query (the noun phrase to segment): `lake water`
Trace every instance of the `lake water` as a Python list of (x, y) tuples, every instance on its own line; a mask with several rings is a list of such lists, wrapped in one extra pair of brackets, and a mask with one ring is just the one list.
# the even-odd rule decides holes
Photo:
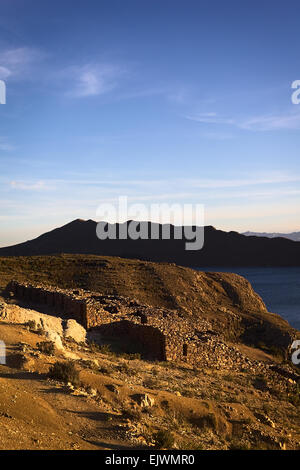
[(300, 329), (300, 267), (282, 268), (240, 267), (234, 267), (230, 268), (226, 267), (203, 267), (197, 268), (199, 271), (222, 272), (232, 272), (243, 276), (251, 283), (254, 289), (262, 298), (270, 312), (277, 313), (285, 319), (295, 328)]

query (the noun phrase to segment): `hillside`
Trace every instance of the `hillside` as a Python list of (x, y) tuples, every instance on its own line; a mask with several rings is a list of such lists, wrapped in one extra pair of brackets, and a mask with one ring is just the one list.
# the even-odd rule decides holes
[[(0, 366), (0, 449), (152, 449), (156, 447), (184, 449), (300, 449), (299, 408), (299, 372), (291, 365), (289, 345), (300, 334), (279, 316), (268, 312), (262, 300), (253, 290), (248, 281), (238, 275), (226, 273), (205, 273), (167, 263), (157, 263), (113, 257), (89, 255), (61, 255), (55, 256), (14, 257), (0, 258), (0, 286), (3, 290), (0, 302), (0, 337), (6, 343), (7, 363)], [(137, 312), (149, 311), (151, 315), (162, 314), (177, 322), (168, 333), (172, 336), (186, 324), (193, 328), (202, 322), (206, 330), (198, 332), (198, 340), (203, 346), (195, 364), (184, 361), (145, 360), (143, 350), (137, 351), (122, 336), (98, 337), (97, 328), (87, 330), (87, 342), (83, 342), (80, 329), (80, 339), (68, 339), (66, 328), (61, 334), (59, 342), (56, 332), (68, 326), (63, 312), (52, 312), (49, 303), (45, 312), (43, 304), (12, 296), (3, 288), (13, 279), (25, 284), (69, 289), (77, 295), (92, 292), (104, 300), (112, 322), (125, 313), (124, 302)], [(49, 377), (49, 370), (58, 361), (76, 368), (78, 376)], [(163, 441), (158, 440), (157, 432), (163, 432)]]
[[(234, 232), (225, 232), (210, 226), (204, 228), (204, 248), (197, 251), (185, 251), (185, 240), (173, 239), (174, 227), (171, 225), (171, 239), (145, 240), (99, 240), (96, 235), (96, 229), (97, 223), (91, 220), (85, 221), (78, 219), (68, 224), (44, 234), (33, 240), (9, 247), (0, 249), (0, 256), (25, 256), (67, 253), (80, 254), (94, 254), (108, 256), (116, 256), (154, 261), (173, 262), (180, 265), (193, 267), (198, 266), (300, 266), (300, 243), (282, 238), (250, 237)], [(159, 226), (160, 234), (163, 226)]]
[[(138, 358), (112, 354), (108, 349), (74, 343), (64, 343), (64, 350), (51, 353), (42, 352), (40, 344), (45, 342), (45, 336), (25, 325), (14, 325), (0, 321), (0, 334), (7, 346), (8, 364), (0, 366), (0, 450), (64, 450), (130, 450), (141, 449), (152, 450), (158, 447), (189, 450), (196, 449), (234, 450), (255, 449), (300, 449), (299, 405), (296, 380), (281, 375), (270, 368), (272, 359), (266, 355), (257, 356), (254, 350), (248, 349), (247, 354), (260, 360), (260, 372), (250, 370), (232, 371), (208, 367), (204, 369), (178, 364), (143, 361)], [(72, 356), (79, 374), (80, 384), (76, 385), (48, 377), (49, 368), (58, 361), (67, 361), (63, 355)], [(157, 431), (163, 431), (164, 441), (156, 441)]]
[[(126, 353), (115, 349), (117, 342), (96, 344), (92, 342), (92, 332), (88, 333), (87, 342), (68, 340), (64, 335), (61, 345), (49, 342), (50, 325), (27, 322), (25, 318), (36, 318), (38, 322), (45, 314), (16, 305), (16, 299), (5, 299), (0, 302), (0, 336), (6, 345), (6, 365), (0, 365), (0, 449), (56, 449), (81, 450), (174, 448), (187, 450), (198, 449), (234, 450), (255, 449), (300, 449), (299, 408), (299, 374), (272, 350), (260, 349), (239, 342), (221, 341), (222, 351), (218, 355), (214, 345), (220, 342), (221, 332), (215, 331), (211, 342), (203, 344), (208, 353), (200, 357), (198, 366), (182, 362), (144, 361), (138, 353)], [(262, 321), (268, 315), (259, 299), (248, 286), (245, 291)], [(55, 364), (64, 364), (77, 372), (63, 376), (48, 374)], [(233, 365), (223, 360), (228, 353), (235, 355), (236, 359)], [(51, 328), (65, 322), (52, 316)], [(243, 283), (237, 279), (231, 279), (239, 292)], [(226, 293), (219, 291), (220, 299), (226, 300)], [(207, 290), (206, 281), (204, 275), (201, 283)], [(240, 310), (245, 312), (245, 304)]]
[(62, 255), (58, 256), (11, 257), (0, 259), (0, 286), (3, 290), (7, 283), (13, 279), (20, 282), (30, 282), (65, 288), (90, 290), (100, 294), (126, 297), (150, 306), (169, 309), (181, 314), (185, 318), (200, 318), (209, 321), (215, 331), (229, 339), (254, 344), (263, 343), (271, 347), (286, 348), (295, 332), (286, 321), (279, 316), (268, 312), (261, 298), (255, 293), (247, 280), (235, 274), (225, 273), (206, 273), (168, 263), (156, 263), (112, 257), (103, 257), (91, 255)]

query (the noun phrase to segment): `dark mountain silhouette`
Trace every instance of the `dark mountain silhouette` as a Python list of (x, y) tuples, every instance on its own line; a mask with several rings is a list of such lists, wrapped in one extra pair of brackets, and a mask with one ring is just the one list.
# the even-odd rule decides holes
[[(0, 249), (0, 256), (24, 256), (57, 254), (61, 253), (78, 254), (94, 254), (108, 256), (115, 256), (153, 261), (172, 262), (181, 265), (194, 267), (203, 266), (300, 266), (300, 243), (282, 238), (271, 238), (242, 235), (236, 232), (225, 232), (210, 226), (204, 228), (205, 239), (203, 249), (196, 251), (185, 251), (185, 239), (174, 239), (174, 226), (170, 225), (171, 239), (161, 239), (162, 226), (156, 224), (160, 231), (160, 238), (156, 240), (133, 240), (129, 239), (121, 240), (99, 240), (96, 235), (97, 222), (90, 220), (85, 221), (78, 219), (72, 222), (44, 234), (33, 240)], [(116, 230), (120, 230), (120, 225), (116, 224)], [(152, 228), (149, 221), (147, 227)]]
[(300, 232), (294, 232), (286, 234), (282, 233), (272, 232), (273, 233), (261, 232), (254, 232), (248, 231), (241, 234), (248, 236), (257, 236), (271, 238), (276, 238), (280, 237), (289, 239), (295, 241), (300, 241)]

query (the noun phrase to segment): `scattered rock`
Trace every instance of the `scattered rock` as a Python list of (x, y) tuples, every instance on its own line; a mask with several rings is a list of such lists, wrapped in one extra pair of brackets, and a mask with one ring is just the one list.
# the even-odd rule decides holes
[(92, 387), (88, 387), (87, 390), (88, 395), (92, 397), (93, 397), (97, 396), (98, 392), (97, 389), (96, 389)]
[(32, 350), (31, 346), (26, 343), (22, 342), (21, 342), (16, 345), (17, 349), (21, 351), (22, 352), (27, 352)]
[(0, 412), (0, 417), (4, 417), (9, 419), (13, 419), (13, 417), (7, 413), (5, 412)]
[(132, 395), (133, 400), (142, 408), (151, 407), (155, 404), (155, 402), (154, 398), (150, 397), (150, 395), (148, 394), (134, 394), (136, 395)]
[(274, 422), (266, 415), (264, 415), (260, 413), (255, 413), (256, 418), (264, 424), (265, 424), (273, 428), (277, 427), (276, 426)]
[(119, 394), (119, 390), (117, 386), (113, 384), (108, 384), (107, 383), (106, 388), (109, 390), (114, 393)]

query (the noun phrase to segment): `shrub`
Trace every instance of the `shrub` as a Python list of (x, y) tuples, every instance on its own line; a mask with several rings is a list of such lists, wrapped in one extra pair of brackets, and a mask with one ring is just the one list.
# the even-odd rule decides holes
[(55, 346), (54, 342), (50, 341), (43, 341), (38, 343), (37, 342), (37, 347), (41, 352), (46, 354), (49, 355), (54, 355), (55, 353)]
[(90, 345), (90, 350), (93, 352), (98, 352), (104, 354), (110, 354), (111, 352), (111, 350), (110, 345), (106, 344), (104, 344), (100, 345), (94, 342), (93, 341)]
[(266, 391), (268, 389), (268, 385), (265, 377), (261, 374), (258, 374), (254, 379), (252, 383), (255, 388), (262, 391)]
[(233, 451), (246, 450), (250, 450), (251, 447), (249, 442), (241, 442), (241, 440), (237, 438), (233, 438), (229, 445), (229, 450)]
[(121, 353), (119, 356), (125, 359), (130, 360), (140, 360), (141, 358), (141, 354), (139, 353)]
[(169, 411), (170, 407), (169, 401), (167, 400), (162, 400), (161, 403), (162, 410), (163, 409), (167, 411)]
[(100, 370), (99, 369), (99, 365), (95, 361), (86, 359), (85, 360), (81, 360), (81, 365), (85, 368), (90, 369), (96, 371)]
[(41, 336), (45, 334), (45, 330), (40, 326), (38, 328), (37, 326), (36, 333)]
[(93, 352), (99, 352), (99, 345), (97, 343), (93, 342), (92, 341), (89, 345), (89, 347), (92, 353)]
[(103, 354), (109, 354), (111, 353), (111, 349), (110, 346), (111, 345), (105, 344), (99, 346), (99, 352)]
[(188, 440), (182, 440), (179, 446), (180, 451), (181, 450), (205, 450), (203, 446), (203, 444), (197, 442), (193, 442)]
[(296, 407), (299, 407), (300, 405), (300, 396), (299, 391), (300, 393), (299, 387), (297, 391), (293, 391), (288, 394), (288, 401), (293, 405)]
[(37, 325), (35, 320), (31, 320), (27, 321), (24, 325), (30, 329), (28, 330), (32, 330), (36, 331), (37, 329)]
[(48, 374), (50, 378), (57, 379), (55, 380), (60, 380), (67, 383), (69, 382), (73, 385), (76, 386), (80, 385), (79, 372), (72, 361), (66, 362), (61, 362), (59, 361), (52, 365), (51, 367)]
[(158, 381), (151, 377), (147, 378), (143, 381), (143, 386), (147, 388), (154, 389), (158, 387)]
[(142, 417), (142, 412), (138, 408), (124, 407), (122, 411), (122, 414), (123, 418), (127, 419), (132, 420), (140, 421)]
[(105, 367), (107, 366), (102, 366), (99, 368), (99, 372), (103, 374), (109, 375), (113, 374), (114, 370), (112, 367), (109, 366)]
[(168, 430), (160, 430), (153, 435), (154, 442), (156, 447), (160, 449), (170, 449), (174, 446), (175, 440), (173, 434)]
[(117, 366), (117, 370), (120, 372), (125, 374), (129, 376), (133, 376), (136, 375), (136, 370), (128, 366), (127, 363), (120, 364), (122, 365)]
[(217, 428), (217, 421), (216, 416), (212, 413), (208, 413), (207, 415), (199, 416), (201, 417), (192, 418), (191, 421), (193, 424), (200, 428), (209, 428), (213, 430), (216, 430)]

